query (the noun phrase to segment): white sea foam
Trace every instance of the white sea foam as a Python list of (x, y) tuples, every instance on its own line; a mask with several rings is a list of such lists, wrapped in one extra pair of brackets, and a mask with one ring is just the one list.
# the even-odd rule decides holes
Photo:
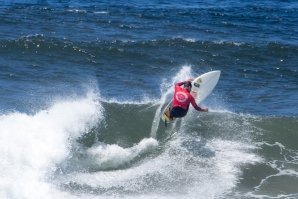
[(91, 148), (87, 150), (87, 154), (91, 157), (93, 163), (95, 163), (99, 170), (100, 169), (110, 169), (117, 168), (122, 165), (126, 163), (128, 163), (138, 156), (151, 150), (156, 148), (158, 146), (158, 142), (154, 139), (152, 138), (148, 138), (150, 139), (143, 139), (141, 142), (134, 146), (130, 148), (123, 148), (115, 144), (109, 145), (108, 145), (104, 143), (98, 143), (94, 146)]
[[(131, 195), (126, 194), (124, 198), (139, 198), (143, 199), (148, 198), (216, 198), (231, 190), (236, 186), (241, 172), (240, 165), (249, 163), (253, 164), (261, 160), (250, 151), (256, 148), (251, 145), (237, 142), (222, 140), (218, 139), (204, 142), (204, 140), (190, 138), (189, 136), (178, 133), (173, 139), (166, 144), (165, 149), (162, 154), (145, 160), (140, 164), (122, 170), (104, 171), (93, 173), (78, 173), (66, 175), (61, 181), (68, 183), (70, 182), (75, 183), (79, 186), (84, 186), (89, 187), (83, 198), (96, 198), (90, 194), (97, 190), (102, 190), (101, 195), (105, 198), (120, 198), (123, 193), (135, 193)], [(106, 158), (122, 160), (122, 156), (127, 157), (134, 156), (132, 152), (132, 148), (126, 149), (119, 148), (118, 146), (106, 146), (110, 149), (104, 149), (101, 147), (95, 147), (96, 154), (104, 153)], [(154, 139), (150, 138), (143, 141), (136, 145), (136, 148), (147, 148), (140, 145), (151, 143), (152, 146), (156, 146)], [(187, 147), (184, 143), (191, 141), (192, 147)], [(112, 154), (108, 151), (115, 150)]]
[(68, 12), (81, 13), (87, 13), (87, 11), (85, 10), (68, 10)]
[(105, 11), (96, 11), (98, 12), (94, 12), (94, 14), (109, 14), (109, 12)]
[(91, 94), (86, 98), (77, 100), (60, 102), (57, 103), (47, 110), (44, 110), (32, 115), (16, 112), (0, 116), (0, 154), (1, 158), (0, 165), (1, 169), (0, 180), (0, 198), (29, 198), (31, 199), (63, 197), (64, 194), (52, 187), (54, 186), (47, 181), (56, 169), (56, 165), (64, 161), (68, 155), (72, 142), (82, 134), (87, 132), (99, 122), (102, 118), (102, 108), (95, 96)]
[(159, 101), (159, 99), (150, 97), (145, 95), (144, 95), (140, 101), (132, 100), (123, 100), (116, 98), (109, 98), (111, 99), (101, 98), (102, 103), (103, 102), (119, 104), (122, 104), (141, 105), (155, 103)]
[(196, 40), (192, 38), (184, 38), (185, 41), (194, 43), (195, 41), (196, 43)]

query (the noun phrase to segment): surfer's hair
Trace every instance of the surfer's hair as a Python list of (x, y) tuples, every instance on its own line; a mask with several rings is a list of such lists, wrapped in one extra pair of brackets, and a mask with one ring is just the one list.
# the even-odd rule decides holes
[(186, 81), (184, 84), (184, 87), (190, 87), (188, 86), (192, 87), (192, 85), (190, 81)]

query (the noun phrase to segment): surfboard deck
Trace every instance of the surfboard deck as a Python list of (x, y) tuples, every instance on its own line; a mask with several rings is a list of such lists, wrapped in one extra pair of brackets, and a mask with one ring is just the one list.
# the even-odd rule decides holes
[[(197, 104), (201, 103), (212, 91), (215, 87), (219, 79), (221, 71), (217, 70), (216, 71), (212, 71), (207, 73), (205, 73), (195, 78), (193, 82), (192, 83), (192, 91), (196, 91), (196, 95), (195, 99)], [(173, 122), (176, 118), (173, 118), (173, 120), (169, 120), (171, 119), (165, 114), (166, 110), (170, 110), (171, 109), (172, 99), (163, 110), (161, 116), (162, 121), (166, 122), (164, 123), (169, 123)]]

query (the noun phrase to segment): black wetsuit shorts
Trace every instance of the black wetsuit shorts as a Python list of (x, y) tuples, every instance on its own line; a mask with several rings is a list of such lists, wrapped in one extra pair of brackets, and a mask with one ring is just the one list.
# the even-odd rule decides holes
[(186, 116), (186, 115), (188, 111), (189, 105), (188, 105), (187, 109), (184, 109), (180, 107), (171, 107), (170, 116), (170, 118), (180, 118)]

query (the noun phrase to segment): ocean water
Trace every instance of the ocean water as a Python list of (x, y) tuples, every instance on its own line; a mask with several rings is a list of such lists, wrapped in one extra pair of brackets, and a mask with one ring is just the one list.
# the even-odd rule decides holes
[[(295, 0), (241, 1), (230, 0), (180, 1), (175, 0), (129, 1), (66, 1), (15, 0), (0, 2), (0, 168), (0, 199), (46, 199), (139, 198), (143, 199), (210, 198), (298, 198), (298, 55), (298, 4)], [(171, 99), (175, 83), (213, 70), (221, 70), (221, 78), (213, 91), (199, 106), (209, 108), (210, 113), (201, 113), (191, 109), (186, 117), (177, 121), (166, 129), (160, 118), (161, 109)]]

